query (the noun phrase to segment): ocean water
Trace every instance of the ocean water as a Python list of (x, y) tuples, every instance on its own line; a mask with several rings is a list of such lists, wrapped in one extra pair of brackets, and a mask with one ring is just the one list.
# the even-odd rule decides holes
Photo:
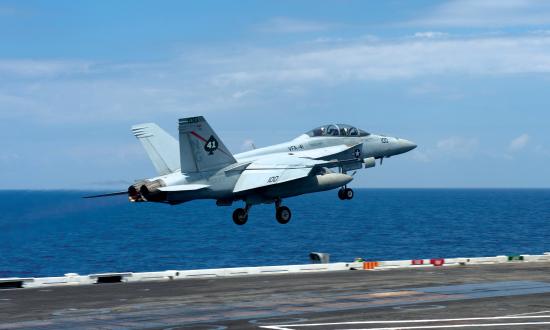
[(99, 199), (84, 199), (80, 197), (94, 192), (70, 191), (0, 191), (0, 277), (53, 276), (71, 272), (83, 274), (104, 272), (149, 271), (308, 263), (308, 253), (314, 251), (330, 253), (332, 261), (351, 261), (356, 257), (380, 260), (470, 256), (491, 256), (505, 254), (534, 254), (550, 251), (550, 190), (388, 189), (356, 189), (355, 199), (341, 202), (334, 191), (312, 194), (289, 199), (283, 202), (294, 211), (290, 224), (280, 225), (274, 220), (274, 205), (253, 206), (247, 225), (235, 226), (230, 218), (234, 207), (216, 207), (214, 201), (196, 201), (176, 206), (144, 203), (129, 203), (124, 196)]

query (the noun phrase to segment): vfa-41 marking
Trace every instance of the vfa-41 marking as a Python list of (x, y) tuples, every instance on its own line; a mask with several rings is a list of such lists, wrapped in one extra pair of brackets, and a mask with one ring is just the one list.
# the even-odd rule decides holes
[(204, 146), (205, 151), (209, 152), (208, 153), (208, 155), (213, 155), (213, 152), (218, 149), (218, 142), (215, 137), (211, 135), (209, 139), (206, 142)]

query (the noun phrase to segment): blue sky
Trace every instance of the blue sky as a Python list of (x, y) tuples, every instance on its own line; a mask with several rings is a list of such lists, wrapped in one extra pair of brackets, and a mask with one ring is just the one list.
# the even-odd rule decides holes
[(359, 173), (353, 185), (365, 187), (550, 187), (550, 2), (532, 0), (396, 1), (337, 1), (114, 1), (0, 1), (0, 136), (2, 143), (0, 158), (0, 188), (41, 189), (123, 189), (134, 180), (155, 175), (152, 166), (128, 127), (139, 122), (156, 122), (176, 136), (178, 118), (203, 114), (234, 153), (247, 150), (251, 140), (260, 147), (288, 140), (318, 125), (333, 122), (348, 122), (369, 131), (412, 139), (420, 146), (411, 153), (386, 160), (383, 166)]

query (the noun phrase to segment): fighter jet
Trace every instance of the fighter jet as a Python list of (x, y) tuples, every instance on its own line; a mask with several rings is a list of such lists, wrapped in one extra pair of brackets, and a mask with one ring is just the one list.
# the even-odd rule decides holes
[(265, 203), (275, 205), (275, 216), (278, 223), (285, 224), (291, 220), (291, 210), (282, 204), (284, 198), (339, 188), (338, 197), (342, 200), (351, 200), (354, 196), (353, 190), (347, 186), (353, 179), (357, 169), (374, 167), (378, 158), (382, 164), (383, 159), (407, 152), (417, 147), (412, 141), (383, 135), (372, 134), (351, 125), (341, 124), (329, 124), (318, 127), (286, 142), (233, 155), (203, 117), (179, 118), (179, 142), (154, 123), (148, 123), (132, 126), (132, 132), (142, 144), (158, 173), (156, 177), (137, 181), (125, 191), (86, 197), (91, 198), (127, 194), (130, 202), (156, 202), (174, 205), (198, 199), (214, 199), (218, 206), (229, 206), (238, 201), (244, 202), (244, 206), (234, 210), (232, 218), (235, 224), (242, 225), (247, 222), (250, 208), (254, 205)]

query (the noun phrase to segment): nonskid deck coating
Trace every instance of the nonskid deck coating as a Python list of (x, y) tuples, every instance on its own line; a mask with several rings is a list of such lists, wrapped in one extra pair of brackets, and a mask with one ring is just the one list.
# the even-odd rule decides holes
[[(445, 318), (478, 318), (536, 312), (540, 319), (528, 319), (541, 324), (523, 324), (531, 329), (549, 327), (544, 311), (550, 311), (550, 263), (517, 263), (505, 264), (407, 269), (378, 271), (359, 271), (253, 276), (217, 279), (200, 279), (153, 282), (103, 284), (88, 286), (56, 287), (37, 289), (17, 289), (0, 291), (0, 329), (17, 329), (102, 328), (106, 329), (137, 328), (147, 329), (180, 328), (206, 329), (243, 328), (257, 329), (264, 326), (287, 324), (321, 324), (311, 329), (351, 329), (349, 325), (337, 323), (378, 319), (383, 321), (404, 320), (414, 317)], [(371, 329), (372, 325), (362, 324), (362, 328)], [(377, 327), (389, 327), (392, 325), (383, 323)]]

